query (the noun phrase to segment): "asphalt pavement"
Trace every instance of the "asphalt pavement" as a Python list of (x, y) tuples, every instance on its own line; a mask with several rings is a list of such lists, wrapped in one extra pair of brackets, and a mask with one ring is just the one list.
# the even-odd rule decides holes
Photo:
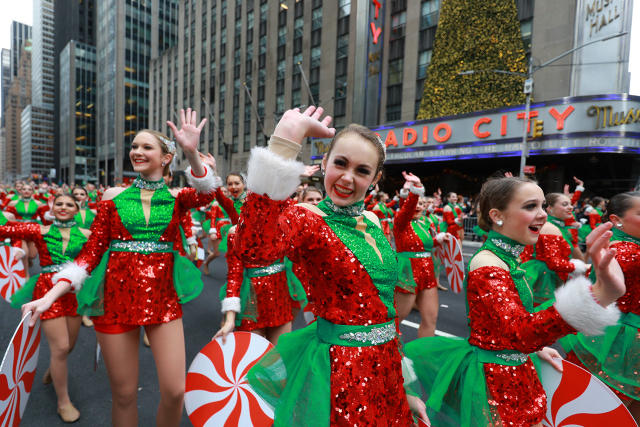
[[(69, 357), (69, 391), (72, 401), (82, 414), (75, 426), (97, 427), (110, 425), (111, 395), (104, 363), (100, 363), (94, 372), (95, 333), (92, 328), (81, 327), (77, 344)], [(183, 321), (185, 330), (187, 369), (196, 355), (209, 341), (220, 325), (221, 317), (218, 294), (226, 276), (226, 265), (223, 258), (218, 258), (210, 264), (211, 275), (204, 276), (204, 289), (199, 297), (183, 306)], [(42, 377), (49, 364), (49, 350), (46, 339), (42, 336), (38, 366), (34, 383), (21, 425), (25, 427), (66, 426), (56, 414), (56, 399), (53, 385), (42, 385)], [(140, 369), (138, 392), (139, 426), (155, 426), (155, 414), (159, 401), (158, 383), (151, 350), (143, 345), (141, 336), (139, 357)], [(464, 295), (440, 291), (439, 296), (440, 311), (437, 326), (437, 334), (467, 337)], [(20, 313), (5, 303), (0, 306), (0, 346), (3, 352), (20, 320)], [(417, 324), (421, 321), (415, 309), (401, 326), (402, 340), (407, 343), (417, 337)], [(462, 247), (466, 262), (480, 244), (465, 241)], [(294, 330), (305, 325), (301, 315), (294, 320)], [(181, 426), (192, 426), (184, 411)], [(440, 279), (443, 284), (448, 284), (443, 273)], [(32, 270), (37, 273), (38, 266)]]

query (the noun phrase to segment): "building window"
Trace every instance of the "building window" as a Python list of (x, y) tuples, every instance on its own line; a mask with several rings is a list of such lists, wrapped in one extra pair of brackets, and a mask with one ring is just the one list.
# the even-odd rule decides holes
[(439, 16), (440, 0), (427, 0), (422, 2), (421, 9), (421, 23), (420, 28), (423, 29), (431, 27), (436, 26), (438, 21)]
[(432, 54), (432, 50), (426, 50), (419, 53), (418, 62), (417, 79), (422, 79), (426, 78), (427, 72), (428, 67), (431, 61)]
[(530, 53), (531, 49), (532, 33), (532, 18), (527, 20), (521, 21), (520, 25), (522, 38), (525, 52)]

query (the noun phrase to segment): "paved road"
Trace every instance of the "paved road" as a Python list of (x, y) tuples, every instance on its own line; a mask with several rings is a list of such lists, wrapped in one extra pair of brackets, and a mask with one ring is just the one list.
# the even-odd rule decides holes
[[(93, 427), (110, 425), (111, 396), (104, 364), (100, 363), (96, 372), (93, 368), (93, 357), (96, 341), (93, 329), (82, 327), (77, 344), (69, 359), (69, 385), (70, 395), (75, 405), (81, 412), (81, 419), (73, 426), (82, 426)], [(205, 276), (203, 293), (197, 299), (183, 306), (186, 343), (187, 367), (201, 348), (209, 341), (221, 322), (220, 305), (218, 293), (226, 274), (226, 266), (223, 259), (217, 259), (211, 265), (212, 276)], [(42, 376), (48, 365), (49, 351), (47, 343), (43, 336), (36, 378), (29, 402), (21, 426), (25, 427), (58, 426), (66, 426), (56, 414), (56, 399), (52, 385), (42, 385)], [(141, 341), (140, 350), (140, 371), (138, 401), (140, 426), (155, 426), (155, 413), (159, 400), (156, 371), (150, 349), (143, 346)], [(464, 297), (450, 292), (439, 292), (440, 302), (440, 312), (437, 329), (445, 333), (460, 336), (467, 336)], [(0, 310), (0, 347), (6, 346), (19, 320), (19, 312), (11, 308), (6, 304), (2, 304)], [(403, 341), (407, 342), (416, 338), (417, 330), (413, 327), (402, 324)], [(464, 255), (473, 253), (477, 245), (464, 243), (463, 249)], [(419, 314), (414, 311), (407, 320), (414, 323), (419, 323)], [(294, 328), (304, 327), (303, 321), (299, 315), (294, 324)], [(181, 426), (191, 426), (185, 411)], [(443, 275), (440, 282), (447, 283)]]

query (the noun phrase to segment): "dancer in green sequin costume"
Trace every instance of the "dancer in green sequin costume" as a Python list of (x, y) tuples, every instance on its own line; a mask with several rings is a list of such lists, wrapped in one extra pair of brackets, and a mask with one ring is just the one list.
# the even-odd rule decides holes
[(181, 304), (195, 298), (202, 289), (201, 274), (190, 261), (179, 255), (179, 221), (183, 213), (194, 207), (207, 204), (213, 199), (213, 193), (220, 184), (220, 179), (214, 175), (215, 163), (204, 166), (197, 152), (201, 131), (207, 120), (198, 121), (196, 111), (181, 111), (181, 130), (177, 130), (173, 122), (167, 122), (192, 167), (186, 173), (195, 188), (185, 188), (174, 198), (163, 181), (164, 170), (168, 167), (176, 152), (175, 143), (160, 133), (149, 130), (140, 131), (133, 140), (129, 154), (134, 170), (140, 174), (129, 188), (113, 188), (104, 193), (92, 230), (92, 236), (75, 260), (54, 277), (55, 285), (44, 297), (23, 306), (23, 312), (34, 312), (33, 321), (58, 298), (73, 289), (78, 290), (79, 312), (91, 314), (107, 368), (112, 392), (112, 424), (119, 426), (138, 426), (137, 394), (139, 366), (138, 358), (140, 325), (147, 331), (156, 367), (160, 392), (156, 426), (178, 426), (182, 417), (186, 362)]
[(80, 207), (79, 211), (76, 215), (74, 219), (78, 224), (79, 228), (90, 229), (92, 223), (94, 219), (96, 214), (96, 210), (88, 208), (88, 203), (90, 200), (87, 192), (85, 188), (78, 186), (72, 189), (72, 194), (75, 200), (79, 203)]
[[(79, 207), (70, 195), (59, 195), (54, 200), (52, 209), (55, 219), (53, 225), (47, 226), (31, 223), (20, 223), (16, 222), (0, 227), (0, 238), (6, 237), (25, 240), (33, 243), (38, 250), (41, 268), (41, 273), (32, 277), (12, 298), (12, 306), (17, 308), (35, 298), (40, 298), (53, 287), (52, 276), (62, 269), (63, 264), (73, 260), (86, 242), (90, 232), (79, 228), (73, 219)], [(43, 379), (44, 384), (53, 383), (57, 397), (58, 413), (64, 422), (74, 422), (80, 417), (80, 413), (71, 402), (68, 392), (67, 357), (76, 342), (80, 325), (80, 318), (77, 314), (77, 302), (74, 294), (66, 294), (41, 315), (42, 327), (50, 347), (50, 366)]]

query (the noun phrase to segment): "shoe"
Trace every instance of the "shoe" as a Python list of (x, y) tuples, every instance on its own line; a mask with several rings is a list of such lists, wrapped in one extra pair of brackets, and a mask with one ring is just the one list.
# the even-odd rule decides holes
[(63, 407), (58, 407), (57, 412), (64, 423), (73, 423), (77, 421), (80, 417), (80, 412), (76, 409), (72, 403), (70, 403)]
[(82, 322), (83, 326), (88, 327), (93, 327), (94, 325), (91, 319), (87, 316), (82, 316)]
[(438, 284), (437, 287), (439, 290), (444, 291), (448, 291), (449, 289), (440, 284)]
[(50, 371), (50, 368), (48, 368), (45, 373), (42, 379), (43, 384), (46, 385), (47, 385), (52, 383), (52, 379)]
[(143, 338), (143, 342), (146, 347), (150, 347), (150, 343), (147, 335), (145, 331)]

